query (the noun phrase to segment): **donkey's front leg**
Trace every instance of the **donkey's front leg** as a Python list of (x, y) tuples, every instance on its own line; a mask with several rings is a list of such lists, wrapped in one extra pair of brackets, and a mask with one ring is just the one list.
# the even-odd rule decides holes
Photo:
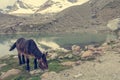
[(23, 54), (22, 57), (22, 64), (25, 64), (25, 58)]
[(19, 53), (18, 53), (19, 65), (23, 65), (22, 64), (21, 54)]
[(37, 63), (37, 59), (35, 57), (34, 62), (34, 69), (37, 69), (38, 68)]
[(27, 66), (26, 64), (26, 70), (30, 71), (29, 59), (30, 58), (26, 57), (26, 62)]

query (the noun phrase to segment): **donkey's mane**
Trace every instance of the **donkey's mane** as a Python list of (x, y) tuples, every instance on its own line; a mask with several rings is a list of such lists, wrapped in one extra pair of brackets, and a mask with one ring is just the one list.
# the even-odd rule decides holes
[(27, 48), (28, 46), (28, 53), (30, 53), (35, 56), (35, 57), (39, 59), (40, 58), (42, 57), (42, 53), (37, 46), (35, 42), (35, 40), (34, 42), (31, 38), (30, 40), (26, 40), (27, 43), (28, 41), (27, 45), (28, 44)]

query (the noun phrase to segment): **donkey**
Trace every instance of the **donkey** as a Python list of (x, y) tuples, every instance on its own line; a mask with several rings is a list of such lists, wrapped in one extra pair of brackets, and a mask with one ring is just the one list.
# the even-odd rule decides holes
[(14, 50), (16, 48), (18, 52), (19, 65), (25, 64), (26, 62), (26, 70), (30, 71), (30, 68), (29, 61), (30, 63), (29, 58), (30, 56), (34, 56), (34, 69), (37, 69), (38, 68), (37, 61), (39, 64), (39, 68), (43, 70), (48, 69), (48, 63), (46, 58), (46, 54), (43, 54), (39, 49), (36, 44), (34, 40), (31, 39), (27, 40), (23, 39), (25, 38), (19, 38), (11, 47), (9, 50), (10, 51)]

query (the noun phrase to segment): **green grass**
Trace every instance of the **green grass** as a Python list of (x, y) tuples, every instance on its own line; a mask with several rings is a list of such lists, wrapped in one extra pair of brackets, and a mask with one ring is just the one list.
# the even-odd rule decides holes
[[(23, 72), (16, 76), (12, 76), (11, 79), (12, 80), (41, 80), (40, 75), (42, 74), (34, 75), (30, 75), (28, 72), (24, 71)], [(6, 78), (9, 80), (11, 78)]]
[[(0, 69), (0, 74), (1, 76), (1, 72), (5, 72), (9, 70), (14, 68), (17, 69), (21, 70), (21, 73), (19, 75), (11, 76), (5, 79), (6, 80), (40, 80), (40, 77), (42, 73), (40, 73), (36, 75), (30, 75), (30, 73), (25, 70), (25, 65), (19, 66), (18, 63), (18, 59), (14, 59), (13, 56), (9, 56), (11, 57), (4, 59), (0, 59), (2, 61), (0, 63), (5, 63), (8, 64)], [(51, 60), (53, 61), (48, 61), (49, 65), (48, 63), (49, 67), (49, 71), (52, 71), (59, 72), (63, 70), (67, 69), (70, 67), (62, 66), (58, 60)], [(33, 70), (33, 58), (31, 58), (30, 63), (31, 70)]]
[(58, 73), (59, 72), (66, 69), (67, 69), (71, 68), (67, 66), (63, 66), (59, 63), (61, 62), (57, 60), (51, 60), (53, 61), (49, 61), (49, 71), (54, 71)]
[(29, 79), (30, 80), (41, 80), (40, 77), (41, 76), (35, 76)]
[(13, 59), (13, 55), (8, 58), (4, 59), (0, 59), (1, 62), (0, 63), (6, 63), (7, 65), (1, 68), (0, 71), (0, 72), (4, 72), (9, 70), (13, 68), (17, 68), (16, 65), (17, 64), (18, 65), (17, 59)]
[[(9, 58), (4, 59), (0, 59), (2, 61), (0, 63), (5, 63), (8, 64), (0, 69), (0, 74), (1, 76), (1, 72), (5, 72), (9, 70), (14, 68), (17, 69), (21, 70), (21, 73), (17, 75), (13, 76), (10, 76), (4, 80), (41, 80), (40, 76), (44, 73), (39, 73), (36, 75), (37, 74), (32, 75), (28, 72), (25, 70), (25, 65), (21, 66), (18, 65), (18, 60), (14, 58), (12, 57), (14, 56), (10, 56)], [(57, 59), (53, 60), (49, 60), (48, 63), (49, 68), (48, 71), (53, 71), (58, 73), (63, 70), (71, 68), (71, 66), (65, 66), (61, 65), (62, 62), (71, 61), (77, 61), (82, 59), (78, 56), (73, 55), (73, 57), (71, 58), (64, 58), (61, 60)], [(30, 59), (31, 70), (33, 70), (33, 58)], [(66, 54), (62, 54), (63, 56)]]

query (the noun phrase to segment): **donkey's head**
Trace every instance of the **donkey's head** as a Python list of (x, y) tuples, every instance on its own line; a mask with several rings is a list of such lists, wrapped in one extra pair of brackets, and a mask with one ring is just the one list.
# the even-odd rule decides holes
[(48, 63), (46, 57), (47, 53), (46, 51), (46, 54), (42, 54), (42, 56), (39, 60), (38, 58), (39, 66), (42, 70), (48, 69)]

